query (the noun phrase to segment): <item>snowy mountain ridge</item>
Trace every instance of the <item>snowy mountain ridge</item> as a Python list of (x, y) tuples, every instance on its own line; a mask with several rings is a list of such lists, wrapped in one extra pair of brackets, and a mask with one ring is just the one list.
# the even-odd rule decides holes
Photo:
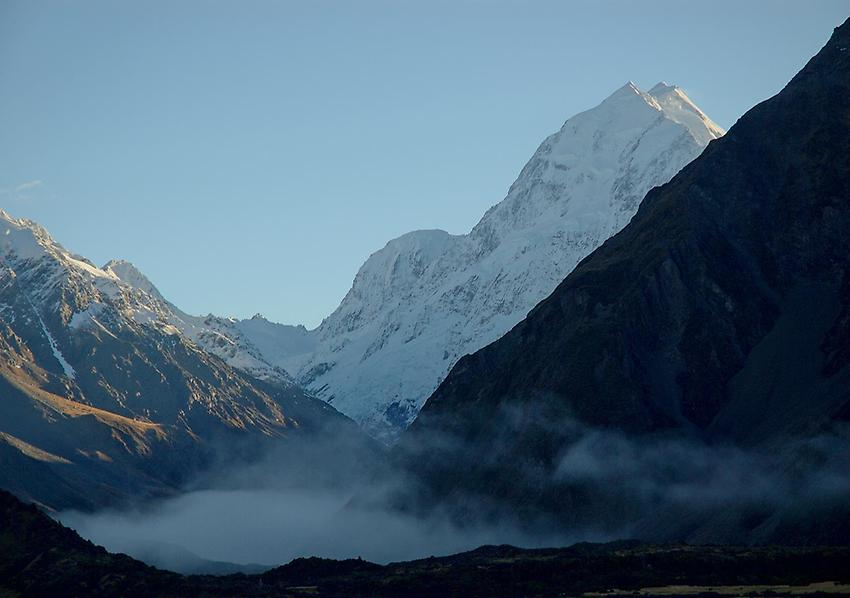
[(375, 446), (356, 425), (327, 404), (304, 393), (284, 372), (265, 361), (254, 346), (231, 332), (236, 330), (232, 321), (189, 317), (173, 306), (129, 263), (112, 261), (102, 269), (65, 249), (35, 222), (14, 219), (5, 212), (0, 213), (0, 465), (0, 485), (52, 508), (96, 508), (172, 494), (227, 455), (227, 460), (251, 460), (271, 449), (323, 450), (328, 437), (345, 438), (346, 446)]
[(409, 423), (458, 358), (491, 343), (516, 324), (570, 272), (579, 261), (628, 223), (648, 189), (666, 182), (724, 131), (707, 117), (680, 88), (661, 82), (646, 93), (630, 81), (596, 107), (568, 119), (559, 131), (545, 139), (511, 187), (505, 199), (488, 210), (468, 235), (452, 235), (440, 230), (415, 231), (394, 239), (364, 262), (342, 304), (314, 331), (316, 348), (300, 355), (278, 355), (271, 361), (286, 368), (303, 386), (357, 421), (376, 437), (389, 441)]
[[(113, 308), (126, 318), (140, 324), (150, 326), (168, 334), (181, 334), (200, 348), (222, 359), (230, 365), (261, 379), (292, 386), (292, 379), (283, 369), (268, 362), (257, 348), (240, 333), (234, 320), (212, 316), (204, 318), (187, 314), (166, 300), (150, 280), (131, 263), (123, 260), (111, 260), (100, 269), (83, 257), (74, 255), (53, 239), (42, 226), (30, 220), (14, 218), (0, 209), (0, 260), (6, 276), (30, 278), (33, 284), (24, 285), (29, 291), (29, 301), (39, 306), (42, 313), (58, 312), (59, 318), (72, 330), (87, 326), (96, 326), (109, 333), (108, 327), (97, 317), (104, 309)], [(43, 304), (62, 285), (67, 286), (61, 291), (66, 300), (56, 305)], [(61, 352), (54, 341), (50, 344), (57, 347), (57, 358), (62, 364)], [(45, 333), (49, 335), (49, 328), (44, 326)]]

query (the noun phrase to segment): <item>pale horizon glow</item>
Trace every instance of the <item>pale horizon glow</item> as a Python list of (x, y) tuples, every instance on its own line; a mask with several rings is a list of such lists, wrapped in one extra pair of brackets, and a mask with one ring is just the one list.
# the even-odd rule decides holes
[(645, 90), (662, 80), (681, 86), (712, 120), (727, 129), (749, 108), (779, 91), (848, 15), (846, 1), (718, 1), (709, 13), (666, 0), (645, 5), (628, 2), (481, 0), (410, 2), (367, 0), (358, 3), (312, 2), (152, 2), (141, 5), (96, 0), (85, 3), (11, 0), (0, 6), (0, 131), (0, 208), (44, 225), (61, 244), (101, 265), (114, 258), (130, 260), (177, 306), (191, 313), (246, 317), (258, 312), (275, 321), (314, 327), (337, 306), (364, 260), (391, 239), (412, 230), (440, 228), (454, 234), (467, 233), (487, 209), (499, 201), (540, 142), (573, 114), (592, 107), (630, 79)]

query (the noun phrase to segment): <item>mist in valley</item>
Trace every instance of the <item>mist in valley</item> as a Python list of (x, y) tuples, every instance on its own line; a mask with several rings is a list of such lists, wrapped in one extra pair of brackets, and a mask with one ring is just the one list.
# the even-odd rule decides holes
[[(93, 513), (63, 512), (57, 517), (84, 537), (113, 551), (123, 552), (157, 566), (188, 573), (233, 571), (217, 562), (240, 564), (244, 572), (279, 565), (298, 557), (359, 558), (381, 563), (453, 554), (488, 544), (510, 544), (522, 547), (564, 546), (577, 542), (636, 538), (654, 541), (769, 543), (779, 537), (796, 538), (798, 543), (816, 543), (849, 530), (821, 528), (819, 512), (847, 510), (844, 499), (850, 492), (850, 432), (840, 425), (802, 443), (787, 443), (781, 447), (744, 449), (721, 443), (709, 444), (690, 436), (668, 435), (632, 437), (610, 430), (593, 429), (572, 420), (546, 421), (544, 425), (563, 434), (563, 448), (548, 470), (530, 461), (510, 482), (522, 499), (469, 494), (462, 485), (448, 496), (430, 495), (406, 466), (420, 458), (416, 451), (436, 459), (468, 448), (447, 439), (429, 438), (429, 443), (399, 458), (398, 451), (352, 441), (346, 434), (327, 434), (322, 442), (279, 447), (249, 464), (223, 460), (173, 498)], [(491, 445), (494, 462), (508, 457), (509, 447)], [(517, 416), (504, 418), (507, 437)]]
[(236, 569), (249, 572), (282, 564), (299, 557), (360, 558), (381, 563), (457, 553), (488, 544), (510, 544), (527, 547), (569, 544), (577, 539), (568, 534), (531, 532), (507, 517), (497, 522), (459, 521), (452, 513), (437, 506), (425, 513), (399, 508), (398, 497), (405, 496), (417, 484), (392, 460), (388, 449), (362, 441), (343, 428), (321, 435), (321, 441), (279, 446), (249, 464), (222, 458), (175, 497), (90, 513), (66, 510), (56, 517), (86, 538), (113, 551), (122, 552), (159, 567), (188, 573), (231, 572), (219, 562), (246, 565)]

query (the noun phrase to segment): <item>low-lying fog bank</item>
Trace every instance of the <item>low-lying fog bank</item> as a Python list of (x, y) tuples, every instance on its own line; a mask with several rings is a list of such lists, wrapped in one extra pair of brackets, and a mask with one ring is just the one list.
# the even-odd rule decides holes
[(341, 435), (317, 444), (287, 446), (250, 465), (223, 460), (179, 496), (120, 509), (105, 510), (94, 513), (66, 511), (56, 517), (84, 537), (114, 552), (122, 552), (155, 566), (186, 573), (228, 573), (238, 569), (247, 572), (283, 564), (297, 557), (358, 558), (381, 563), (452, 554), (484, 545), (508, 543), (525, 547), (569, 544), (577, 539), (554, 533), (525, 533), (505, 517), (497, 523), (465, 525), (461, 530), (448, 515), (437, 508), (426, 516), (415, 516), (389, 506), (400, 489), (409, 490), (411, 481), (388, 463), (386, 452), (351, 443), (349, 437)]
[[(635, 538), (653, 542), (684, 541), (695, 544), (845, 544), (850, 536), (850, 443), (850, 429), (842, 425), (815, 437), (766, 450), (707, 444), (696, 438), (670, 435), (631, 437), (612, 431), (589, 428), (573, 421), (558, 421), (558, 430), (564, 435), (562, 452), (548, 469), (520, 461), (509, 473), (514, 496), (498, 500), (495, 491), (466, 493), (456, 479), (441, 498), (418, 489), (426, 488), (384, 453), (348, 444), (344, 438), (306, 448), (291, 446), (249, 466), (223, 462), (179, 496), (129, 508), (92, 513), (63, 512), (58, 519), (88, 539), (112, 551), (123, 552), (154, 565), (186, 573), (229, 573), (235, 569), (227, 563), (239, 563), (246, 572), (283, 564), (297, 557), (356, 558), (382, 563), (453, 554), (488, 544), (510, 544), (521, 547), (564, 546), (577, 542)], [(449, 440), (431, 443), (406, 457), (408, 463), (428, 453), (437, 462)], [(513, 454), (494, 445), (494, 459), (500, 462)]]
[[(533, 538), (505, 527), (458, 529), (444, 517), (435, 516), (425, 519), (373, 508), (347, 506), (348, 496), (304, 490), (197, 490), (140, 510), (91, 513), (66, 512), (58, 516), (61, 522), (77, 531), (82, 536), (114, 552), (123, 552), (154, 565), (188, 573), (229, 571), (218, 564), (199, 562), (198, 558), (210, 561), (271, 566), (285, 563), (297, 557), (315, 556), (340, 559), (361, 557), (370, 561), (381, 563), (450, 554), (472, 549), (484, 544), (508, 543), (526, 547), (569, 544), (570, 538), (554, 535), (547, 538)], [(258, 568), (250, 565), (239, 569), (254, 573)]]

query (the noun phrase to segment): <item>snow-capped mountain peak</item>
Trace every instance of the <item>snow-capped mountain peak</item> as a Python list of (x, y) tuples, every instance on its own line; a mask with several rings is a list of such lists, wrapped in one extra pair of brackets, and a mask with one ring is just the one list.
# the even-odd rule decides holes
[(628, 223), (648, 189), (666, 182), (722, 132), (677, 86), (659, 84), (646, 93), (629, 81), (597, 106), (568, 119), (560, 129), (544, 140), (511, 187), (506, 198), (488, 210), (468, 235), (451, 235), (443, 231), (414, 231), (391, 241), (363, 264), (342, 304), (312, 334), (316, 344), (312, 351), (295, 357), (280, 350), (272, 362), (286, 367), (303, 385), (361, 423), (376, 436), (389, 440), (410, 421), (458, 358), (493, 341), (515, 325), (567, 275), (580, 260)]
[(618, 98), (643, 95), (643, 93), (636, 85), (633, 81), (628, 81), (621, 87), (615, 91), (601, 103), (604, 103)]
[(113, 259), (106, 263), (101, 269), (106, 272), (113, 275), (118, 279), (136, 289), (142, 290), (154, 297), (164, 300), (163, 296), (151, 281), (129, 261)]
[(723, 135), (725, 131), (715, 123), (701, 110), (693, 102), (681, 88), (675, 85), (670, 85), (663, 81), (655, 85), (648, 93), (655, 101), (667, 117), (686, 127), (699, 143), (705, 144)]
[(0, 254), (5, 262), (19, 262), (40, 260), (46, 257), (51, 258), (57, 265), (95, 278), (111, 280), (118, 280), (114, 274), (103, 271), (86, 259), (70, 252), (52, 238), (45, 228), (33, 221), (25, 219), (16, 219), (0, 208)]

